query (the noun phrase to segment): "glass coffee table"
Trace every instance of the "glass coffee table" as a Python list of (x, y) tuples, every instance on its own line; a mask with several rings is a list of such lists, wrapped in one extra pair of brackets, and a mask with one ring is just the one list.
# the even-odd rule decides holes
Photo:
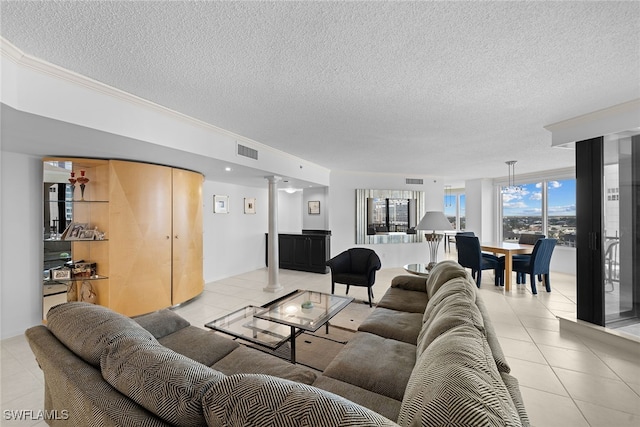
[(261, 307), (248, 306), (206, 324), (205, 326), (212, 329), (261, 346), (275, 350), (289, 340), (291, 349), (290, 359), (292, 363), (296, 363), (296, 336), (306, 331), (314, 332), (324, 325), (328, 333), (329, 320), (337, 314), (351, 302), (354, 298), (304, 290), (298, 290), (268, 303)]

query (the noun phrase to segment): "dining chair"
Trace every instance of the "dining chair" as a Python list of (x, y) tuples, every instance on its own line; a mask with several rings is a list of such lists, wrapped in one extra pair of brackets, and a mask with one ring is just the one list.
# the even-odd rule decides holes
[(536, 274), (539, 280), (543, 279), (547, 292), (551, 292), (550, 280), (549, 276), (550, 268), (550, 262), (552, 254), (558, 240), (545, 238), (537, 241), (529, 258), (513, 259), (512, 269), (516, 274), (516, 284), (526, 284), (526, 275), (529, 274), (531, 281), (531, 289), (533, 294), (537, 294), (536, 279)]
[(459, 233), (455, 235), (458, 258), (458, 263), (465, 268), (470, 268), (472, 272), (472, 277), (476, 280), (476, 284), (479, 289), (481, 283), (482, 271), (492, 269), (495, 274), (495, 286), (502, 286), (504, 283), (504, 257), (498, 257), (492, 254), (484, 253), (481, 250), (480, 243), (477, 236), (465, 235)]
[[(519, 237), (518, 244), (524, 244), (535, 245), (538, 240), (547, 237), (543, 234), (527, 233), (521, 233)], [(512, 260), (520, 260), (529, 261), (532, 254), (512, 254)], [(538, 275), (538, 280), (542, 282), (542, 277)]]
[(448, 239), (449, 247), (449, 253), (450, 251), (450, 245), (452, 242), (456, 244), (455, 237), (459, 235), (470, 236), (475, 236), (475, 233), (472, 231), (459, 231), (454, 235), (450, 235)]

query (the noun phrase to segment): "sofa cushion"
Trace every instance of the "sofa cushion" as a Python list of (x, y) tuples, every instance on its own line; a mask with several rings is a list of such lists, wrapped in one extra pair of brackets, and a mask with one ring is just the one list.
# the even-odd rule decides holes
[(468, 278), (461, 278), (459, 277), (451, 279), (440, 286), (439, 287), (437, 292), (429, 298), (429, 301), (423, 313), (423, 322), (426, 322), (431, 316), (431, 312), (444, 300), (451, 296), (469, 301), (474, 304), (477, 297), (477, 289)]
[(477, 306), (467, 298), (461, 297), (457, 294), (448, 294), (443, 300), (433, 306), (428, 307), (429, 316), (422, 328), (417, 340), (417, 358), (439, 336), (456, 327), (462, 325), (468, 325), (474, 327), (484, 334), (484, 321)]
[(454, 278), (465, 278), (468, 274), (466, 270), (458, 263), (452, 260), (443, 260), (434, 266), (429, 275), (426, 286), (428, 297), (431, 298), (443, 284)]
[(406, 386), (416, 359), (416, 346), (402, 342), (385, 338), (365, 332), (357, 332), (353, 337), (338, 354), (325, 370), (323, 375), (346, 382), (373, 392), (398, 400), (402, 400)]
[(378, 307), (358, 326), (358, 331), (368, 332), (379, 336), (404, 342), (415, 345), (422, 326), (422, 314), (399, 311)]
[(423, 276), (411, 275), (400, 275), (393, 278), (391, 284), (391, 288), (400, 288), (406, 290), (426, 292), (426, 286), (427, 278)]
[(489, 347), (483, 334), (473, 326), (461, 325), (441, 335), (425, 350), (417, 361), (408, 383), (398, 419), (399, 424), (405, 426), (438, 426), (449, 425), (472, 426), (521, 426), (520, 419), (509, 393), (492, 359)]
[(112, 342), (129, 337), (141, 339), (156, 343), (154, 336), (130, 318), (115, 312), (105, 307), (84, 302), (69, 302), (52, 307), (47, 314), (47, 327), (64, 345), (88, 363), (96, 367), (100, 367), (100, 357), (103, 352)]
[(284, 427), (305, 426), (312, 427), (341, 426), (395, 426), (393, 422), (374, 412), (336, 395), (310, 386), (265, 375), (255, 374), (241, 374), (228, 377), (211, 388), (203, 397), (203, 407), (208, 426), (275, 426)]
[(202, 406), (202, 397), (209, 388), (224, 378), (223, 374), (190, 359), (167, 348), (156, 342), (125, 338), (110, 344), (102, 355), (101, 362), (101, 370), (103, 378), (116, 389), (159, 417), (172, 424), (180, 426), (202, 426), (205, 422)]
[(243, 345), (237, 348), (227, 356), (223, 358), (211, 367), (227, 375), (241, 374), (245, 373), (262, 374), (273, 376), (306, 384), (311, 384), (317, 379), (317, 374), (312, 370), (300, 365), (293, 365), (287, 361), (261, 351), (247, 347)]
[(159, 339), (191, 325), (188, 321), (172, 311), (168, 309), (164, 309), (158, 311), (132, 318), (145, 329), (152, 333), (156, 339)]
[(239, 347), (239, 344), (235, 341), (209, 330), (205, 330), (194, 326), (188, 326), (157, 340), (160, 344), (207, 366), (210, 366), (217, 362)]
[(313, 386), (338, 395), (344, 397), (353, 402), (370, 409), (378, 413), (391, 420), (396, 420), (400, 411), (401, 401), (396, 400), (370, 391), (345, 382), (322, 375), (313, 383)]
[(393, 310), (417, 313), (423, 313), (428, 301), (428, 297), (426, 293), (421, 291), (414, 291), (404, 290), (400, 288), (389, 288), (377, 304), (377, 307), (387, 308)]

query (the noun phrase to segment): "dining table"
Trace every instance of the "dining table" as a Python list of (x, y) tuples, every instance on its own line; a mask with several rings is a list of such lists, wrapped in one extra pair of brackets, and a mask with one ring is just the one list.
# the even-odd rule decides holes
[(534, 245), (526, 244), (522, 244), (515, 242), (487, 242), (485, 243), (481, 243), (481, 250), (494, 253), (495, 254), (503, 254), (505, 257), (505, 274), (504, 283), (505, 291), (510, 291), (511, 287), (512, 273), (512, 267), (513, 263), (512, 256), (515, 254), (529, 254), (533, 251)]

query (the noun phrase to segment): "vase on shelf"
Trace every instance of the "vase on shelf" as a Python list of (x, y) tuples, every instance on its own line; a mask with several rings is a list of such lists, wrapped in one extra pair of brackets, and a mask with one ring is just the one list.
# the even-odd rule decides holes
[(89, 180), (85, 175), (85, 170), (80, 170), (81, 176), (77, 178), (77, 182), (80, 183), (81, 193), (81, 201), (84, 201), (84, 195), (85, 187)]
[(71, 177), (68, 179), (71, 185), (71, 200), (74, 200), (74, 197), (75, 185), (77, 181), (77, 180), (75, 177), (75, 172), (71, 172)]

